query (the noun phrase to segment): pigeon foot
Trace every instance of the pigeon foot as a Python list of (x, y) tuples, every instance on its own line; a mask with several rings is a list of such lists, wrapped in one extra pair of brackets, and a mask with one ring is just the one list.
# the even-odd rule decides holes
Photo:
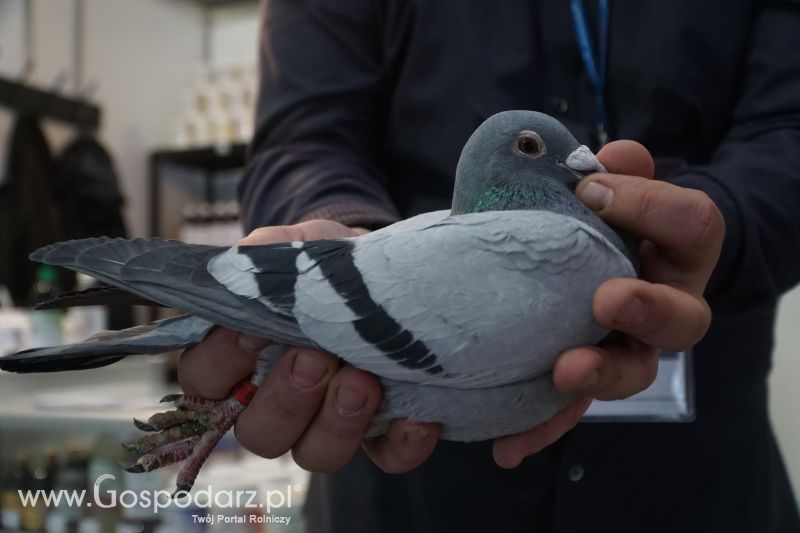
[(174, 402), (176, 409), (154, 414), (145, 421), (134, 420), (134, 425), (149, 434), (122, 445), (126, 450), (139, 455), (135, 463), (123, 463), (123, 468), (132, 473), (149, 472), (176, 463), (184, 461), (177, 478), (177, 489), (173, 497), (177, 497), (190, 491), (201, 468), (219, 441), (234, 424), (240, 414), (250, 402), (257, 386), (248, 379), (239, 383), (230, 396), (222, 400), (213, 400), (187, 395), (170, 395), (161, 401)]
[(222, 400), (211, 400), (196, 396), (179, 394), (170, 394), (161, 399), (161, 403), (173, 403), (175, 409), (154, 414), (145, 421), (133, 419), (136, 427), (148, 433), (131, 442), (122, 445), (126, 450), (139, 456), (136, 462), (122, 465), (127, 471), (136, 473), (152, 471), (179, 462), (184, 462), (177, 476), (177, 488), (172, 497), (176, 498), (189, 493), (201, 468), (219, 441), (235, 423), (241, 413), (249, 404), (258, 387), (264, 380), (277, 359), (283, 354), (286, 346), (278, 343), (268, 345), (258, 355), (254, 373), (235, 387), (230, 396)]

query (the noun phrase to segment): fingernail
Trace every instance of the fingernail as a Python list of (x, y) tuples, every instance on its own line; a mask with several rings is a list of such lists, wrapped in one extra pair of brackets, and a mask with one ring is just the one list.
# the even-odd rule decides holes
[(632, 326), (644, 322), (647, 316), (647, 309), (642, 300), (637, 297), (634, 297), (624, 304), (618, 312), (615, 318), (615, 323), (624, 326)]
[(266, 338), (240, 333), (237, 339), (237, 343), (240, 348), (245, 351), (254, 353), (258, 352), (272, 341)]
[(335, 400), (337, 409), (340, 415), (345, 416), (352, 416), (359, 413), (363, 409), (367, 402), (367, 395), (357, 390), (347, 387), (342, 386), (337, 389)]
[(429, 430), (422, 427), (414, 427), (406, 430), (404, 434), (404, 438), (406, 442), (412, 445), (418, 445), (423, 443), (426, 439), (429, 434)]
[(293, 381), (298, 387), (306, 389), (311, 388), (320, 383), (326, 374), (328, 369), (326, 364), (314, 357), (306, 353), (300, 352), (295, 357), (292, 366), (291, 373)]
[(606, 186), (596, 181), (593, 181), (589, 183), (579, 191), (579, 196), (582, 201), (593, 210), (599, 211), (608, 207), (612, 201), (613, 195), (613, 190)]

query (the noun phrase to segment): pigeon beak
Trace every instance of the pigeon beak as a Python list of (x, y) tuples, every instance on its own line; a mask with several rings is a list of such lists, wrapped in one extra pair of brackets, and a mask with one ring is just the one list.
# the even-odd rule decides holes
[(601, 164), (597, 158), (587, 146), (581, 145), (571, 153), (565, 161), (565, 165), (570, 169), (584, 176), (593, 173), (599, 172), (603, 173), (607, 172), (606, 168)]

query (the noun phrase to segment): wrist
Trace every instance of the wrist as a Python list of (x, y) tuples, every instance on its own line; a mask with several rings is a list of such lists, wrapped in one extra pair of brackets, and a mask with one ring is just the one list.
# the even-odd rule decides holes
[(338, 201), (334, 200), (321, 206), (314, 207), (303, 213), (298, 222), (316, 219), (323, 219), (332, 220), (353, 228), (360, 228), (361, 230), (372, 231), (397, 222), (400, 218), (398, 214), (393, 208), (370, 204), (365, 202), (346, 200)]

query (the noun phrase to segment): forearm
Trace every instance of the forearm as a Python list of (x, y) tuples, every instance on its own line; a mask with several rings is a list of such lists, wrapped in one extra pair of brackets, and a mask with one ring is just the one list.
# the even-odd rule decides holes
[(719, 309), (727, 305), (753, 305), (772, 300), (800, 281), (800, 218), (797, 213), (800, 202), (800, 56), (792, 51), (800, 48), (800, 33), (796, 30), (800, 19), (800, 2), (763, 1), (755, 14), (749, 53), (743, 63), (739, 101), (732, 117), (732, 128), (709, 164), (686, 169), (670, 179), (676, 184), (705, 191), (716, 203), (726, 219), (726, 236), (721, 258), (708, 289), (709, 300)]
[(246, 228), (293, 223), (314, 218), (328, 218), (352, 226), (378, 227), (397, 221), (398, 215), (386, 191), (380, 161), (385, 130), (383, 122), (384, 88), (380, 48), (375, 39), (375, 16), (368, 0), (358, 0), (344, 5), (328, 0), (265, 0), (261, 40), (261, 78), (255, 135), (251, 147), (251, 155), (239, 192)]
[(325, 153), (304, 147), (285, 146), (278, 149), (266, 151), (253, 157), (239, 189), (246, 229), (250, 231), (257, 227), (288, 224), (319, 218), (331, 219), (346, 225), (375, 228), (390, 224), (398, 220), (399, 216), (381, 183), (362, 162), (349, 158), (347, 153)]
[(704, 191), (713, 199), (724, 215), (726, 223), (726, 236), (721, 257), (708, 288), (709, 301), (719, 304), (767, 301), (774, 299), (800, 281), (800, 221), (798, 214), (800, 199), (800, 119), (796, 124), (784, 123), (769, 126), (742, 128), (734, 132), (720, 149), (713, 163), (706, 166), (690, 168), (674, 176), (669, 180), (679, 185)]
[(750, 302), (754, 303), (774, 299), (800, 281), (800, 216), (797, 211), (800, 203), (800, 121), (794, 124), (784, 122), (758, 127), (740, 128), (721, 147), (714, 162), (710, 165), (688, 169), (669, 180), (679, 185), (705, 191), (713, 199), (724, 215), (727, 229), (721, 258), (708, 288), (709, 300), (718, 304)]

